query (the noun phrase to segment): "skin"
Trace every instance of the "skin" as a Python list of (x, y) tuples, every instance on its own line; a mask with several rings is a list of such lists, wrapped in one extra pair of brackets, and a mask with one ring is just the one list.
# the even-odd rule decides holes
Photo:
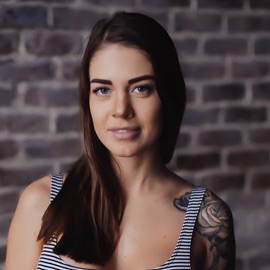
[[(89, 104), (95, 130), (100, 140), (110, 152), (113, 164), (123, 187), (127, 200), (120, 231), (120, 238), (112, 258), (104, 267), (77, 262), (65, 256), (61, 258), (70, 265), (88, 268), (118, 270), (131, 269), (149, 269), (159, 266), (168, 260), (173, 252), (184, 221), (185, 213), (193, 186), (170, 171), (162, 163), (158, 148), (158, 141), (163, 127), (161, 103), (157, 93), (152, 65), (144, 53), (134, 48), (130, 48), (117, 44), (111, 44), (103, 47), (95, 54), (91, 61), (89, 70), (90, 86)], [(199, 269), (218, 270), (233, 269), (233, 251), (230, 256), (229, 250), (234, 250), (234, 243), (231, 214), (226, 204), (209, 191), (204, 199), (193, 237), (191, 256), (192, 269)], [(40, 228), (42, 215), (49, 204), (50, 190), (50, 180), (48, 176), (31, 184), (24, 192), (21, 198), (11, 225), (8, 242), (7, 263), (7, 270), (24, 269), (30, 270), (35, 269), (42, 249), (42, 243), (36, 241), (36, 237)], [(208, 214), (211, 208), (215, 208), (214, 217)], [(215, 226), (211, 223), (212, 219), (216, 222)]]

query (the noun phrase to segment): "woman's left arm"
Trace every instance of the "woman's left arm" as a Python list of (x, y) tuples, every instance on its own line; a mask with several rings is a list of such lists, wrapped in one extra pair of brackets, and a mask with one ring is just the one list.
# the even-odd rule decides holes
[(207, 264), (206, 270), (235, 270), (235, 241), (234, 234), (233, 219), (231, 211), (227, 204), (218, 197), (213, 193), (207, 190), (205, 195), (197, 221), (196, 226), (196, 230), (202, 237), (206, 245), (207, 249), (206, 254), (207, 254), (205, 263)]

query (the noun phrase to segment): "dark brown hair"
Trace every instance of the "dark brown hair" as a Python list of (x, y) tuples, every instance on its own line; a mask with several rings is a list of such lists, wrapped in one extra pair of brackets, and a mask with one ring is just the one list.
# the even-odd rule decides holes
[(104, 265), (111, 257), (117, 242), (119, 229), (125, 204), (125, 198), (120, 184), (112, 167), (108, 151), (100, 141), (95, 133), (89, 107), (89, 92), (90, 88), (89, 67), (93, 56), (104, 44), (119, 43), (125, 46), (138, 48), (146, 53), (152, 63), (158, 94), (163, 105), (164, 125), (160, 142), (160, 149), (163, 162), (167, 163), (171, 160), (175, 146), (186, 103), (186, 90), (175, 47), (167, 32), (161, 25), (151, 18), (145, 15), (136, 13), (118, 12), (109, 18), (98, 21), (91, 34), (82, 59), (80, 81), (80, 104), (84, 135), (85, 152), (73, 165), (69, 171), (62, 189), (48, 208), (43, 217), (42, 227), (39, 234), (38, 239), (43, 239), (44, 243), (48, 242), (55, 235), (61, 237), (54, 250), (57, 254), (67, 255), (77, 261)]

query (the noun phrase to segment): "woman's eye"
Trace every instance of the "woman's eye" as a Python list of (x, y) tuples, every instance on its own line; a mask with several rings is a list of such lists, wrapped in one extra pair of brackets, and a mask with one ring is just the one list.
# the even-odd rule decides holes
[(94, 93), (98, 95), (102, 95), (100, 96), (104, 95), (107, 95), (109, 93), (109, 89), (108, 88), (100, 87), (102, 88), (97, 88), (93, 90), (93, 94)]
[(148, 85), (139, 85), (141, 86), (136, 86), (133, 91), (133, 92), (138, 93), (147, 94), (145, 93), (150, 93), (153, 89), (153, 87)]

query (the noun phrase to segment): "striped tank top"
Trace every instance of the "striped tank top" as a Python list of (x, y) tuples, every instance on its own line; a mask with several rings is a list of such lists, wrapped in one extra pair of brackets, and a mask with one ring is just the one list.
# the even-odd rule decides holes
[[(205, 188), (199, 187), (194, 187), (190, 198), (187, 210), (185, 216), (183, 226), (181, 231), (175, 248), (173, 253), (169, 259), (164, 263), (157, 267), (151, 269), (153, 270), (191, 270), (190, 254), (191, 250), (191, 242), (195, 224), (197, 217), (203, 198), (204, 198)], [(87, 268), (76, 267), (68, 264), (58, 255), (53, 252), (53, 249), (56, 244), (56, 239), (51, 242), (43, 246), (43, 249), (39, 259), (37, 270), (92, 270)], [(50, 200), (52, 201), (56, 196), (61, 189), (63, 180), (61, 174), (53, 174), (51, 177), (51, 195)]]

